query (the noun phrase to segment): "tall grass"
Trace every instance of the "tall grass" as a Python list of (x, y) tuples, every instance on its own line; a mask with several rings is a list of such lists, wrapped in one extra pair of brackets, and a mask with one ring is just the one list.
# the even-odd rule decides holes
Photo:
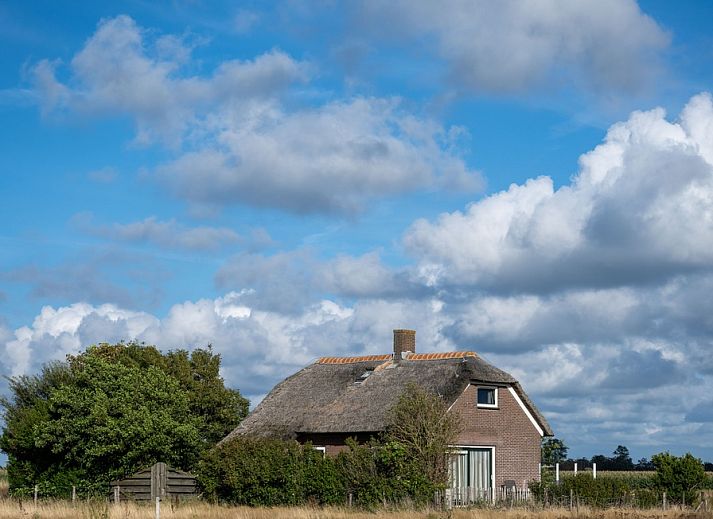
[(9, 492), (9, 486), (8, 482), (6, 469), (0, 467), (0, 499), (7, 497)]
[[(590, 511), (585, 509), (574, 512), (558, 508), (542, 510), (515, 509), (507, 510), (492, 510), (488, 509), (440, 511), (384, 511), (375, 513), (336, 508), (313, 508), (307, 507), (273, 508), (225, 507), (201, 503), (182, 505), (174, 509), (169, 506), (164, 506), (161, 511), (161, 518), (178, 519), (570, 519), (647, 519), (710, 518), (710, 514), (682, 513), (676, 510), (660, 511), (647, 511), (627, 509), (618, 509)], [(14, 500), (0, 500), (0, 519), (24, 517), (38, 519), (154, 519), (154, 507), (129, 504), (112, 505), (105, 502), (82, 503), (74, 507), (71, 503), (59, 501), (39, 504), (36, 508), (31, 502), (20, 503)]]

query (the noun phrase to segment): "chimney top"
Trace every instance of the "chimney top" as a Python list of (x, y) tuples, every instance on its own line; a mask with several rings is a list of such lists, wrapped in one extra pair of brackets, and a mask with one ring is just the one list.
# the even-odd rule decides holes
[(403, 354), (407, 352), (415, 353), (416, 349), (416, 342), (415, 338), (416, 332), (415, 330), (401, 329), (396, 329), (392, 331), (394, 336), (393, 340), (394, 358), (397, 361), (403, 358)]

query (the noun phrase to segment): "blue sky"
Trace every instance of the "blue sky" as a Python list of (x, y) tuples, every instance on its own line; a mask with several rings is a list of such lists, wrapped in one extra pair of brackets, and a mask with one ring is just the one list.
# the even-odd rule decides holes
[(6, 376), (34, 372), (42, 364), (100, 341), (141, 339), (166, 349), (211, 344), (224, 356), (224, 378), (256, 402), (278, 381), (320, 355), (388, 352), (393, 328), (416, 328), (420, 351), (473, 349), (519, 378), (576, 456), (608, 453), (622, 443), (638, 458), (666, 449), (713, 459), (713, 364), (712, 347), (713, 226), (713, 7), (709, 2), (619, 1), (575, 2), (451, 1), (438, 8), (428, 2), (363, 0), (346, 3), (306, 1), (224, 3), (176, 0), (167, 6), (148, 2), (4, 2), (0, 4), (0, 116), (0, 372)]

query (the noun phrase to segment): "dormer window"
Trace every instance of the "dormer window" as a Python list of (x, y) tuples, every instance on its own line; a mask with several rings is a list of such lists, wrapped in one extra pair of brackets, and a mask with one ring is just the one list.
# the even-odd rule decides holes
[(364, 382), (373, 372), (375, 370), (372, 368), (370, 368), (366, 370), (355, 380), (355, 384), (360, 384)]
[(477, 388), (477, 407), (484, 408), (498, 408), (498, 402), (497, 387), (479, 386)]

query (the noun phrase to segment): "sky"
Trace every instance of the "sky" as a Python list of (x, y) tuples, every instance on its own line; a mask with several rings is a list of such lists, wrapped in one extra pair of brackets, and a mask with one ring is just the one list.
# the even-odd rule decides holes
[(212, 346), (223, 358), (223, 377), (256, 405), (276, 383), (321, 356), (389, 353), (395, 328), (416, 329), (418, 351), (472, 350), (517, 377), (575, 456), (609, 455), (621, 443), (638, 459), (666, 450), (713, 460), (713, 6), (707, 1), (450, 0), (437, 4), (418, 0), (227, 2), (118, 2), (0, 1), (0, 375), (36, 374), (41, 365), (99, 342), (141, 340), (166, 350)]

